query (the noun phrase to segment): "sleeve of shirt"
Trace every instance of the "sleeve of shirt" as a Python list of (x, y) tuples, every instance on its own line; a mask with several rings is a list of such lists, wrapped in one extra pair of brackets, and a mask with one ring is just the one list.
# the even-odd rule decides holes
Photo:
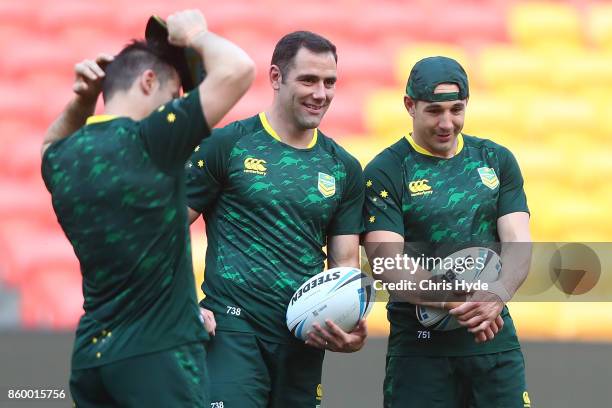
[(364, 231), (363, 221), (361, 216), (364, 198), (364, 189), (363, 172), (360, 164), (353, 156), (348, 156), (344, 162), (345, 164), (347, 176), (345, 188), (340, 204), (334, 215), (327, 232), (327, 236), (340, 235), (345, 235), (360, 234)]
[(141, 136), (147, 151), (157, 166), (164, 171), (172, 172), (183, 168), (187, 159), (201, 140), (209, 135), (210, 131), (204, 117), (200, 102), (199, 89), (188, 93), (161, 106), (140, 122)]
[(54, 146), (53, 144), (47, 148), (43, 155), (41, 165), (41, 174), (45, 185), (48, 191), (51, 193), (53, 192), (53, 183), (51, 182), (52, 178), (53, 171), (53, 167), (51, 163), (51, 157), (53, 156), (52, 149)]
[(187, 205), (192, 209), (200, 213), (206, 213), (216, 201), (228, 177), (229, 157), (234, 144), (241, 137), (241, 132), (237, 124), (233, 123), (223, 128), (213, 130), (212, 135), (204, 140), (195, 149), (186, 166), (187, 175), (186, 179)]
[(524, 190), (524, 181), (518, 164), (513, 154), (507, 148), (503, 147), (499, 150), (500, 172), (500, 186), (498, 208), (498, 217), (515, 212), (525, 212), (529, 213), (526, 196)]
[(402, 209), (402, 172), (401, 165), (393, 155), (389, 152), (385, 151), (372, 160), (365, 168), (364, 174), (366, 189), (365, 204), (363, 210), (363, 215), (366, 232), (377, 231), (389, 231), (397, 233), (404, 237), (404, 225)]

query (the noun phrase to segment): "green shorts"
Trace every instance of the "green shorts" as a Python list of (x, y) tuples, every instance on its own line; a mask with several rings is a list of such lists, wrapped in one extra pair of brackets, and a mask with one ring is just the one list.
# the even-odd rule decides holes
[(192, 343), (159, 352), (129, 358), (101, 366), (83, 369), (72, 369), (70, 381), (70, 388), (75, 408), (110, 408), (114, 407), (129, 408), (134, 407), (161, 408), (176, 407), (210, 408), (208, 393), (209, 380), (205, 365), (206, 355), (204, 343)]
[(384, 384), (384, 408), (422, 407), (435, 408), (532, 408), (525, 384), (524, 360), (521, 349), (496, 353), (461, 357), (393, 356), (387, 356), (386, 373)]
[(250, 333), (223, 331), (217, 330), (216, 335), (211, 338), (207, 346), (207, 367), (211, 375), (210, 392), (211, 408), (315, 408), (320, 406), (322, 397), (321, 380), (324, 352), (301, 343), (281, 344), (265, 341)]

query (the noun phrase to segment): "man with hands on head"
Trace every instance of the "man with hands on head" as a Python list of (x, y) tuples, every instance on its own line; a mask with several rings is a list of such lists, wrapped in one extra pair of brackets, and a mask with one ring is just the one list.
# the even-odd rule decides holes
[[(84, 311), (77, 329), (72, 358), (70, 389), (76, 407), (209, 407), (205, 343), (209, 337), (202, 326), (194, 287), (185, 198), (185, 163), (194, 148), (247, 90), (254, 78), (254, 63), (239, 47), (209, 31), (204, 16), (197, 10), (188, 10), (172, 14), (167, 20), (167, 35), (155, 43), (135, 40), (114, 57), (102, 54), (94, 61), (83, 61), (75, 66), (74, 98), (48, 130), (43, 143), (42, 173), (58, 219), (80, 262), (83, 277)], [(175, 59), (183, 47), (190, 47), (202, 58), (207, 75), (202, 83), (180, 96), (180, 88), (194, 81), (183, 68), (186, 62)], [(105, 101), (104, 115), (92, 116), (100, 91)]]
[[(374, 255), (394, 256), (409, 251), (424, 249), (426, 256), (448, 256), (436, 253), (447, 244), (458, 246), (486, 246), (492, 243), (530, 242), (529, 215), (519, 166), (509, 150), (491, 141), (462, 134), (469, 93), (467, 74), (456, 61), (445, 57), (429, 57), (416, 63), (409, 76), (404, 104), (412, 119), (413, 131), (375, 157), (365, 170), (366, 192), (364, 245), (371, 260)], [(505, 305), (526, 277), (525, 254), (520, 251), (514, 260), (502, 249), (503, 266), (500, 279), (492, 284), (488, 290), (463, 294), (463, 299), (434, 298), (428, 293), (392, 293), (387, 309), (391, 325), (384, 388), (384, 406), (390, 408), (410, 406), (445, 407), (530, 407), (526, 389), (523, 358), (512, 320)], [(433, 331), (421, 325), (416, 317), (415, 304), (447, 308), (463, 327), (448, 331)], [(382, 273), (381, 278), (392, 282), (404, 277), (417, 282), (423, 279), (434, 279), (428, 271), (417, 269), (414, 274), (394, 270)]]

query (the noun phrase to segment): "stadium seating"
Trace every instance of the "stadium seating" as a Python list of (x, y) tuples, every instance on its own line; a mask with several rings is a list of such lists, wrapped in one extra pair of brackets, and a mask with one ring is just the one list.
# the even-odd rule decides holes
[(76, 271), (71, 263), (61, 263), (47, 262), (43, 264), (34, 265), (27, 270), (28, 278), (28, 283), (21, 286), (22, 290), (21, 304), (22, 322), (24, 328), (69, 329), (74, 329), (79, 318), (83, 313), (83, 301), (81, 277), (77, 268)]
[(549, 2), (539, 2), (521, 2), (512, 7), (508, 15), (509, 32), (512, 40), (519, 46), (527, 49), (540, 50), (553, 46), (580, 48), (584, 44), (580, 15), (574, 7), (568, 4)]
[(588, 37), (592, 45), (598, 46), (608, 52), (612, 52), (612, 5), (604, 3), (596, 3), (589, 6), (588, 16), (588, 20), (585, 25), (587, 30)]
[(396, 54), (394, 71), (396, 83), (406, 83), (407, 79), (414, 64), (421, 59), (430, 56), (441, 55), (456, 59), (468, 72), (472, 72), (473, 64), (466, 53), (465, 49), (456, 45), (440, 42), (419, 42), (407, 45), (398, 50)]
[[(22, 320), (24, 327), (72, 327), (81, 312), (79, 265), (53, 214), (50, 199), (40, 178), (40, 143), (45, 130), (71, 97), (72, 68), (80, 59), (94, 57), (99, 51), (116, 52), (131, 38), (141, 37), (147, 17), (153, 13), (164, 16), (181, 7), (198, 7), (206, 11), (211, 29), (236, 41), (255, 59), (258, 69), (255, 86), (221, 124), (255, 114), (269, 106), (272, 96), (267, 73), (273, 47), (281, 35), (299, 28), (323, 33), (338, 45), (338, 81), (335, 99), (320, 128), (338, 140), (365, 165), (375, 154), (410, 131), (410, 119), (402, 103), (407, 76), (416, 60), (429, 55), (447, 55), (460, 60), (470, 75), (471, 93), (464, 132), (493, 139), (512, 149), (521, 166), (532, 215), (533, 236), (537, 241), (610, 240), (612, 223), (607, 211), (612, 205), (610, 188), (612, 113), (612, 5), (598, 0), (536, 2), (512, 0), (461, 0), (452, 2), (321, 0), (307, 2), (272, 0), (266, 2), (194, 0), (135, 2), (112, 0), (100, 2), (28, 0), (0, 2), (0, 147), (0, 282), (22, 294)], [(519, 330), (535, 338), (555, 332), (561, 338), (580, 338), (577, 321), (569, 308), (545, 304), (533, 309), (517, 303), (515, 313)], [(201, 227), (194, 234), (194, 261), (198, 283), (202, 280), (204, 242)], [(383, 309), (375, 311), (373, 327), (379, 333), (386, 331)], [(557, 313), (545, 330), (539, 322), (550, 313)], [(588, 324), (594, 338), (603, 332)]]

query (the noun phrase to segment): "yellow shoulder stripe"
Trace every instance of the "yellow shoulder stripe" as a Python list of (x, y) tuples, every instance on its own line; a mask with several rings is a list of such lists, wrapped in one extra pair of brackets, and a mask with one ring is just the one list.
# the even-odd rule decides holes
[[(260, 120), (264, 128), (268, 134), (276, 140), (281, 141), (280, 137), (277, 133), (271, 126), (264, 112), (260, 112), (259, 115)], [(313, 137), (311, 141), (306, 148), (312, 148), (316, 143), (318, 135), (318, 130), (319, 129), (315, 128), (313, 133)]]
[[(407, 139), (407, 140), (415, 150), (416, 151), (421, 154), (434, 157), (437, 157), (427, 150), (416, 143), (413, 138), (411, 134), (408, 135), (404, 137)], [(457, 149), (454, 155), (455, 156), (459, 154), (462, 150), (464, 146), (464, 142), (462, 134), (459, 134), (457, 138)]]
[(86, 123), (87, 125), (105, 122), (108, 121), (115, 119), (119, 116), (117, 115), (109, 115), (103, 114), (101, 115), (94, 115), (87, 118)]

